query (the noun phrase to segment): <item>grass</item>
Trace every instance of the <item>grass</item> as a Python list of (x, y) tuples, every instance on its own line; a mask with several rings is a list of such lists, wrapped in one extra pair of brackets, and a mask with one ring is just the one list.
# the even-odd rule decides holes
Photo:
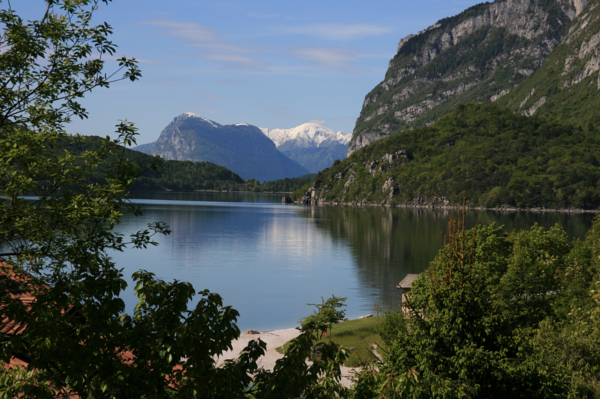
[[(331, 332), (327, 338), (347, 349), (350, 353), (349, 358), (345, 361), (345, 366), (354, 367), (363, 365), (363, 364), (375, 361), (375, 357), (370, 350), (372, 344), (382, 345), (382, 340), (379, 334), (380, 327), (385, 318), (381, 317), (368, 317), (360, 319), (347, 320), (334, 325)], [(285, 352), (288, 343), (278, 349), (279, 352)]]

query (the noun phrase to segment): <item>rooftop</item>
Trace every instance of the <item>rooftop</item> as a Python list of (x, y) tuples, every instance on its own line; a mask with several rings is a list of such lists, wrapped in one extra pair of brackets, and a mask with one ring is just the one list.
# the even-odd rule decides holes
[[(4, 285), (9, 285), (16, 290), (10, 293), (10, 297), (21, 301), (28, 310), (37, 298), (30, 292), (30, 281), (26, 275), (15, 273), (12, 267), (0, 260), (0, 278), (5, 279)], [(18, 335), (23, 333), (26, 328), (26, 324), (12, 320), (8, 316), (4, 316), (0, 313), (0, 334), (7, 335)], [(0, 304), (0, 312), (2, 308)]]
[(396, 287), (402, 289), (410, 289), (412, 286), (414, 282), (419, 276), (419, 274), (407, 274), (397, 285)]

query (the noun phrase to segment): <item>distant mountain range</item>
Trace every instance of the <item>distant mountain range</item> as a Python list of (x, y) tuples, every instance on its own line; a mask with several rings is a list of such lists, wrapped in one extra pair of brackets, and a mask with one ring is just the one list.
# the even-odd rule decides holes
[(103, 159), (103, 163), (98, 167), (92, 178), (92, 182), (101, 182), (106, 179), (107, 167), (126, 160), (135, 171), (136, 177), (130, 188), (130, 194), (136, 196), (162, 193), (208, 191), (230, 192), (235, 191), (260, 192), (291, 192), (309, 183), (315, 175), (307, 175), (295, 178), (289, 178), (260, 183), (254, 180), (244, 180), (238, 175), (224, 167), (205, 161), (194, 161), (168, 160), (123, 147), (106, 138), (90, 135), (68, 135), (62, 138), (62, 148), (68, 149), (76, 155), (86, 151), (100, 151), (108, 146), (112, 153)]
[(173, 119), (161, 133), (157, 141), (136, 147), (135, 150), (152, 155), (157, 155), (169, 160), (207, 161), (228, 168), (244, 179), (256, 179), (260, 181), (266, 181), (297, 177), (316, 172), (328, 167), (336, 160), (344, 158), (351, 135), (341, 132), (335, 132), (319, 123), (309, 122), (290, 129), (262, 129), (249, 124), (237, 124), (223, 125), (211, 120), (200, 117), (192, 113), (183, 113)]
[(135, 150), (173, 160), (208, 161), (230, 169), (244, 179), (256, 179), (260, 181), (266, 181), (305, 175), (309, 172), (296, 162), (290, 159), (279, 151), (271, 140), (257, 127), (247, 124), (222, 125), (214, 121), (202, 118), (192, 113), (184, 113), (174, 118), (171, 122), (161, 133), (156, 142), (138, 146)]
[(308, 122), (289, 129), (277, 128), (261, 128), (264, 134), (272, 140), (280, 151), (312, 173), (316, 173), (331, 166), (337, 160), (341, 160), (345, 158), (347, 151), (347, 146), (351, 138), (351, 134), (340, 131), (336, 132), (318, 122)]

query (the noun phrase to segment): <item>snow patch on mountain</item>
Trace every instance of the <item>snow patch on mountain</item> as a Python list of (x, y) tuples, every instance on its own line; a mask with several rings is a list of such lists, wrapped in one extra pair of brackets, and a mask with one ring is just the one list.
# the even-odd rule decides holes
[(312, 173), (316, 173), (331, 166), (336, 160), (340, 160), (345, 158), (352, 134), (339, 131), (336, 132), (325, 126), (319, 121), (310, 121), (292, 128), (261, 128), (261, 130), (276, 146), (282, 153), (299, 164)]
[(285, 144), (290, 142), (294, 143), (297, 147), (319, 147), (326, 143), (338, 143), (347, 145), (351, 139), (351, 133), (347, 133), (340, 131), (336, 132), (325, 126), (321, 122), (315, 121), (310, 121), (292, 128), (261, 128), (261, 131), (273, 141), (276, 145), (279, 148)]
[(193, 112), (185, 112), (175, 117), (174, 121), (178, 120), (178, 121), (192, 118), (193, 119), (199, 120), (204, 122), (208, 124), (214, 128), (222, 127), (222, 124), (220, 124), (212, 120), (206, 119)]

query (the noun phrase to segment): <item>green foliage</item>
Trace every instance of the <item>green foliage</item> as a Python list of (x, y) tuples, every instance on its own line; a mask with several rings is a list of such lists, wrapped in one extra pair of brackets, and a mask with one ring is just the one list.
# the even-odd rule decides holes
[(272, 181), (260, 182), (253, 180), (247, 180), (245, 183), (244, 188), (249, 191), (258, 192), (287, 193), (294, 192), (307, 185), (314, 180), (315, 174), (309, 174), (300, 177), (280, 179)]
[[(135, 59), (116, 56), (116, 46), (110, 39), (112, 27), (105, 22), (93, 25), (93, 15), (98, 6), (108, 1), (91, 0), (65, 1), (48, 0), (41, 19), (29, 21), (22, 19), (11, 7), (10, 2), (4, 1), (0, 10), (0, 81), (0, 103), (2, 107), (0, 114), (0, 128), (4, 129), (8, 125), (18, 125), (33, 129), (61, 129), (72, 117), (85, 118), (88, 113), (79, 101), (87, 94), (97, 87), (107, 87), (112, 83), (122, 80), (137, 80), (141, 75)], [(105, 70), (107, 59), (116, 57), (117, 68), (109, 72)]]
[[(66, 147), (78, 154), (82, 152), (96, 150), (106, 146), (114, 146), (116, 154), (126, 159), (135, 166), (136, 176), (130, 190), (134, 195), (152, 192), (184, 192), (204, 190), (287, 193), (292, 192), (311, 182), (315, 175), (309, 175), (272, 181), (260, 182), (253, 180), (244, 181), (236, 174), (225, 168), (209, 162), (200, 162), (173, 160), (166, 160), (158, 156), (154, 156), (120, 147), (109, 139), (92, 136), (67, 136), (62, 139), (61, 148)], [(97, 181), (101, 179), (103, 172), (98, 171), (95, 178)]]
[[(345, 361), (345, 366), (354, 367), (364, 366), (376, 360), (376, 358), (371, 350), (373, 344), (382, 345), (382, 340), (380, 336), (383, 319), (379, 317), (369, 317), (365, 318), (341, 321), (333, 325), (328, 334), (328, 339), (345, 349), (348, 351), (348, 357)], [(288, 348), (289, 342), (278, 349), (281, 352), (285, 352)]]
[(272, 372), (262, 371), (256, 377), (253, 395), (258, 398), (338, 398), (346, 396), (346, 389), (340, 385), (341, 372), (340, 367), (347, 357), (347, 352), (325, 335), (332, 325), (344, 318), (344, 314), (342, 310), (344, 299), (333, 296), (317, 305), (315, 313), (302, 321), (300, 335), (288, 343), (285, 355), (277, 361)]
[[(443, 398), (598, 397), (599, 391), (599, 223), (596, 222), (587, 240), (570, 246), (562, 229), (556, 226), (547, 230), (535, 225), (531, 229), (506, 235), (498, 226), (478, 226), (468, 231), (451, 230), (449, 239), (427, 270), (414, 284), (408, 300), (409, 313), (388, 316), (383, 335), (386, 350), (384, 363), (361, 374), (355, 389), (356, 396), (396, 398)], [(584, 278), (575, 283), (564, 280), (576, 273)]]
[(244, 182), (239, 176), (223, 167), (207, 162), (165, 160), (157, 156), (152, 156), (120, 146), (109, 138), (102, 138), (94, 136), (87, 136), (76, 135), (63, 137), (59, 148), (66, 148), (77, 154), (85, 152), (96, 151), (105, 147), (112, 147), (113, 152), (104, 169), (95, 170), (92, 180), (101, 181), (108, 168), (120, 158), (126, 159), (133, 166), (135, 175), (133, 183), (129, 191), (135, 194), (148, 192), (210, 190), (233, 190), (244, 187)]
[(242, 187), (243, 181), (239, 176), (227, 169), (209, 162), (201, 162), (166, 160), (159, 157), (147, 156), (139, 159), (139, 167), (141, 172), (134, 183), (132, 189), (133, 193), (168, 191), (223, 190), (236, 190)]
[(571, 250), (566, 259), (566, 268), (560, 271), (558, 278), (560, 283), (556, 301), (554, 303), (554, 313), (542, 320), (532, 340), (533, 354), (529, 356), (530, 362), (547, 370), (548, 375), (553, 375), (565, 382), (568, 389), (567, 398), (599, 397), (600, 391), (599, 386), (600, 318), (600, 275), (599, 218), (597, 218), (585, 241), (578, 241)]
[[(505, 109), (489, 104), (471, 104), (458, 107), (455, 111), (446, 115), (430, 127), (403, 131), (354, 152), (349, 158), (317, 175), (314, 185), (323, 201), (421, 205), (442, 204), (446, 201), (458, 205), (467, 202), (470, 206), (527, 208), (532, 207), (597, 209), (599, 202), (599, 136), (597, 131), (552, 123), (539, 118), (519, 116)], [(393, 192), (384, 185), (389, 178), (395, 184)]]
[[(266, 348), (261, 341), (250, 341), (238, 358), (217, 366), (216, 360), (241, 333), (235, 323), (239, 312), (223, 304), (220, 296), (205, 290), (197, 293), (189, 283), (163, 281), (142, 270), (133, 275), (138, 301), (133, 315), (126, 313), (121, 294), (128, 284), (110, 255), (131, 248), (143, 248), (156, 244), (156, 236), (170, 233), (165, 223), (155, 222), (129, 236), (114, 231), (124, 213), (132, 210), (126, 197), (148, 159), (124, 148), (135, 144), (136, 128), (126, 120), (116, 125), (116, 140), (101, 140), (68, 137), (63, 126), (72, 116), (85, 117), (85, 111), (77, 101), (96, 86), (109, 86), (115, 73), (104, 73), (102, 56), (114, 55), (115, 47), (108, 39), (111, 29), (108, 24), (90, 25), (100, 1), (47, 0), (47, 9), (39, 21), (23, 22), (8, 5), (0, 10), (0, 24), (4, 29), (0, 37), (0, 170), (0, 240), (3, 262), (0, 277), (0, 303), (3, 317), (27, 328), (22, 334), (0, 336), (0, 362), (2, 366), (14, 355), (27, 355), (29, 371), (0, 369), (0, 395), (25, 397), (77, 395), (88, 398), (228, 397), (239, 398), (255, 395), (332, 397), (341, 394), (339, 365), (347, 355), (336, 344), (319, 339), (321, 331), (342, 316), (340, 299), (332, 298), (317, 307), (317, 315), (302, 326), (302, 333), (272, 373), (257, 369), (257, 360)], [(238, 183), (237, 176), (214, 165), (184, 164), (192, 176), (207, 173)], [(133, 59), (119, 59), (124, 78), (135, 80), (140, 75)], [(32, 304), (24, 305), (16, 294), (32, 295)], [(161, 174), (169, 174), (170, 164), (166, 161)]]
[(0, 366), (0, 397), (4, 399), (13, 398), (51, 398), (57, 395), (48, 385), (43, 379), (41, 380), (37, 371), (27, 370), (19, 367), (7, 368)]
[(348, 350), (349, 356), (344, 365), (354, 367), (363, 366), (376, 360), (371, 350), (373, 344), (381, 345), (382, 341), (379, 334), (383, 319), (379, 317), (368, 317), (366, 318), (342, 321), (334, 325), (330, 331), (329, 338), (335, 343)]

